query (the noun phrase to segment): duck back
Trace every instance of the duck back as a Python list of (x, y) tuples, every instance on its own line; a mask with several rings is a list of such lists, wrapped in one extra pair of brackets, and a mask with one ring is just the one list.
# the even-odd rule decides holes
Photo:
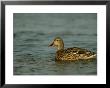
[(96, 54), (95, 53), (90, 51), (86, 49), (75, 47), (71, 47), (73, 48), (70, 48), (59, 50), (56, 52), (56, 60), (68, 60), (72, 61), (73, 60), (86, 59), (91, 59), (96, 57)]

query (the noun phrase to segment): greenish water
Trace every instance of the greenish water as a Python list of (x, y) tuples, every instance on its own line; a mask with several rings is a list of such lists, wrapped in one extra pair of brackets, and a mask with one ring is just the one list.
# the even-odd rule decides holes
[(91, 61), (85, 61), (65, 62), (55, 62), (55, 54), (56, 50), (53, 48), (48, 47), (48, 46), (52, 41), (54, 38), (55, 37), (59, 36), (60, 37), (64, 40), (65, 46), (65, 48), (72, 47), (80, 47), (84, 48), (97, 52), (97, 14), (93, 13), (67, 13), (31, 13), (33, 14), (28, 13), (22, 14), (24, 13), (15, 13), (13, 16), (14, 20), (13, 27), (14, 27), (13, 31), (14, 31), (14, 57), (13, 59), (14, 63), (14, 75), (96, 75), (97, 73), (97, 61), (96, 59)]

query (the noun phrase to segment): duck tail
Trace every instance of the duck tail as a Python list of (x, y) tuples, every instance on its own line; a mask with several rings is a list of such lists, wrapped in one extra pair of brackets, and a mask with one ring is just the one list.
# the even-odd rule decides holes
[(96, 58), (97, 56), (97, 54), (94, 54), (93, 57)]
[(94, 54), (90, 56), (86, 59), (90, 59), (98, 57), (97, 56), (97, 54)]

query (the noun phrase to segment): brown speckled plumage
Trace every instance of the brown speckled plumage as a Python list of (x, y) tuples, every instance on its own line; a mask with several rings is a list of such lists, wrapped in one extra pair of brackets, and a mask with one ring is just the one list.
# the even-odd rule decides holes
[(66, 61), (64, 60), (72, 61), (82, 59), (89, 59), (96, 58), (96, 54), (93, 52), (89, 51), (89, 50), (76, 47), (75, 47), (64, 49), (64, 45), (63, 41), (60, 37), (56, 37), (58, 38), (55, 38), (53, 42), (51, 42), (53, 43), (49, 45), (52, 46), (53, 46), (57, 48), (56, 57), (55, 57), (58, 62), (59, 60)]

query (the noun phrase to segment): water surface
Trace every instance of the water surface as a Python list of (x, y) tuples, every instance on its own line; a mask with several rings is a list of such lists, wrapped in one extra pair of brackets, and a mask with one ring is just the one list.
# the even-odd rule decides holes
[(14, 75), (96, 75), (97, 73), (97, 60), (85, 61), (65, 62), (55, 62), (55, 54), (56, 50), (53, 48), (48, 47), (48, 46), (52, 41), (54, 38), (55, 37), (59, 36), (60, 37), (64, 40), (65, 46), (65, 48), (72, 47), (79, 47), (84, 48), (97, 52), (97, 14), (93, 13), (31, 13), (15, 13), (13, 17), (14, 19), (14, 24), (13, 22), (14, 28), (13, 30), (14, 32)]

